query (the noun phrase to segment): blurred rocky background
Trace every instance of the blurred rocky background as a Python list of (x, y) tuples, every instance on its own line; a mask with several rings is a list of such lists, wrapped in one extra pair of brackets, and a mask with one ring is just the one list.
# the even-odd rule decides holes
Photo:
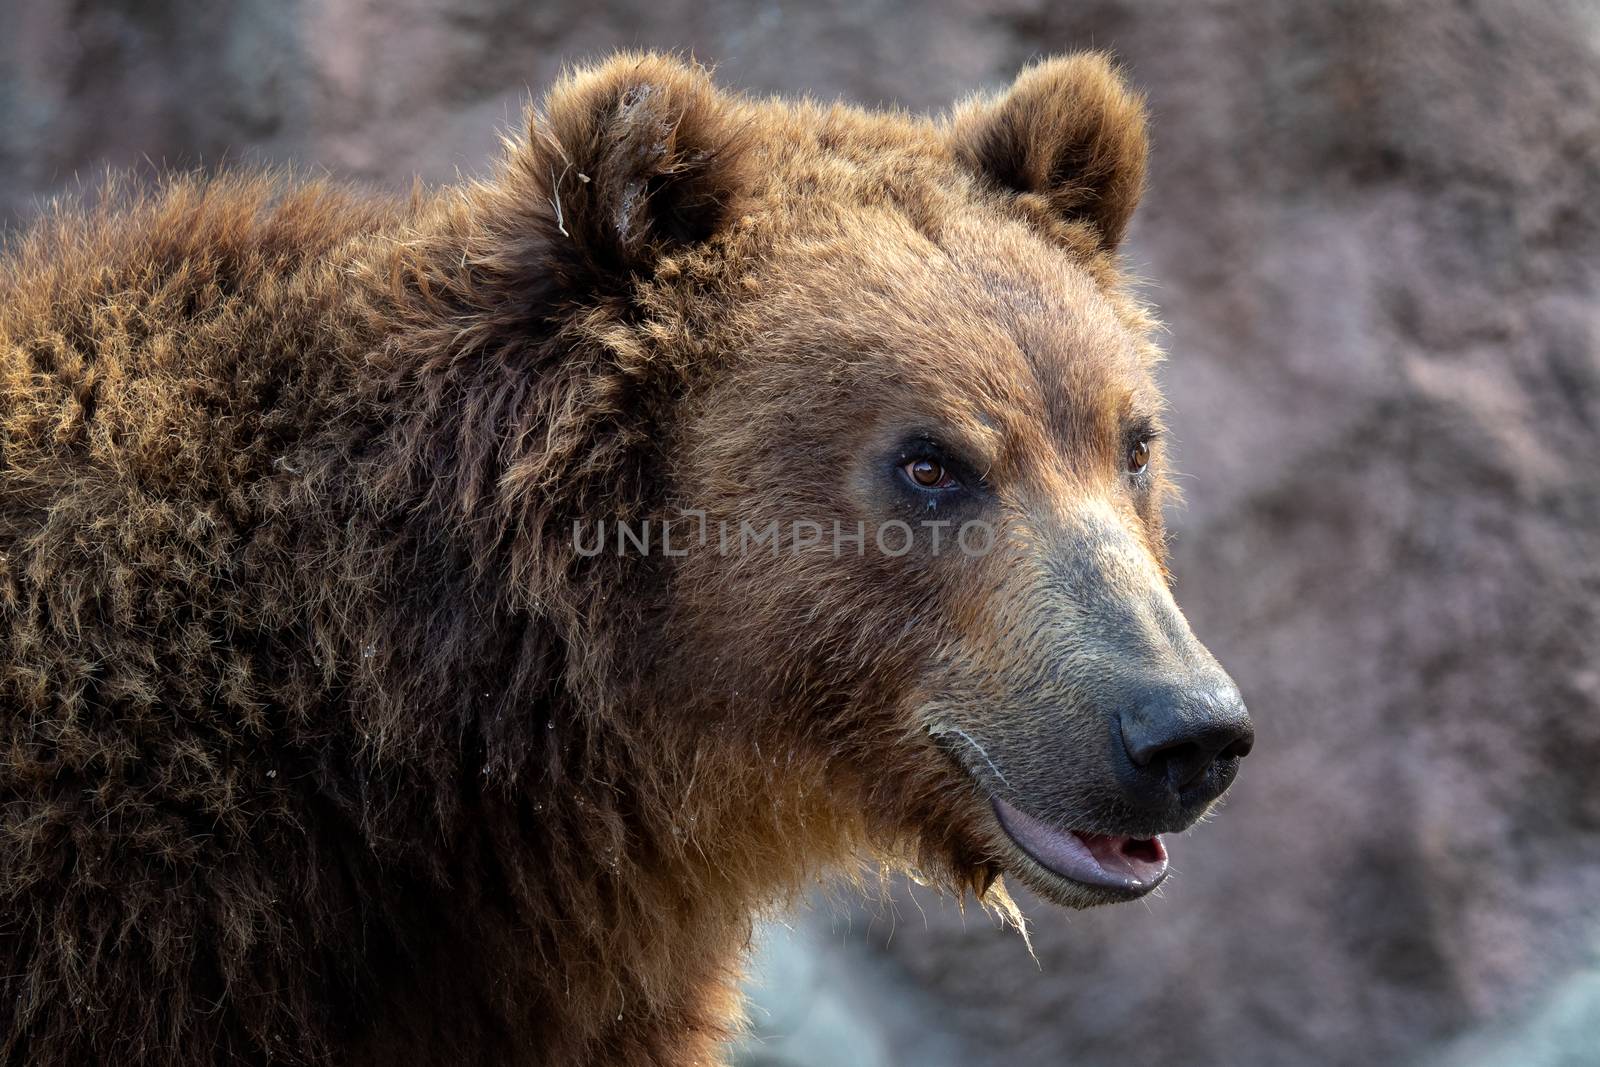
[(767, 2), (446, 0), (2, 0), (0, 17), (0, 216), (13, 226), (53, 193), (116, 167), (286, 161), (396, 188), (482, 171), (501, 128), (564, 62), (625, 45), (686, 49), (740, 88), (936, 108), (977, 86), (1002, 86), (1030, 56), (1084, 47), (1113, 48), (1150, 99), (1157, 145), (1149, 194), (1128, 249), (1169, 326), (1167, 375), (1189, 505), (1173, 514), (1179, 594), (1197, 630), (1239, 680), (1256, 715), (1260, 738), (1223, 817), (1173, 842), (1176, 878), (1150, 903), (1069, 916), (1026, 899), (1037, 964), (1016, 934), (903, 886), (895, 900), (813, 910), (767, 932), (755, 987), (757, 1037), (739, 1051), (748, 1065), (849, 1065), (1416, 1064), (1422, 1067), (1600, 1064), (1600, 3), (1465, 0), (1264, 3), (1254, 0), (1000, 0)]

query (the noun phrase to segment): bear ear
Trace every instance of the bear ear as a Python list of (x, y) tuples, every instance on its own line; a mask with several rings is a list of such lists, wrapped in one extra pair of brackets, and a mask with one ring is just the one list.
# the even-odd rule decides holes
[(1042, 199), (1052, 216), (1069, 222), (1082, 221), (1092, 227), (1101, 250), (1114, 250), (1121, 241), (1143, 189), (1148, 148), (1144, 100), (1130, 89), (1104, 53), (1084, 53), (1044, 60), (1024, 70), (1004, 94), (977, 97), (957, 107), (947, 125), (952, 149), (960, 160), (984, 177), (1019, 194)]
[(513, 153), (512, 161), (540, 200), (552, 246), (569, 248), (595, 269), (647, 273), (657, 259), (675, 249), (703, 241), (717, 232), (727, 217), (729, 204), (743, 184), (737, 100), (718, 91), (703, 67), (660, 54), (620, 53), (599, 64), (570, 71), (552, 88), (530, 120), (529, 143)]

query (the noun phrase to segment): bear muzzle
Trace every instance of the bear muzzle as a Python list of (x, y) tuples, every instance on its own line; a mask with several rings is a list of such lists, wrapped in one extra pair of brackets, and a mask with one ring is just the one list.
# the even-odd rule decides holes
[(1011, 863), (1030, 886), (1061, 903), (1075, 906), (1142, 896), (1164, 881), (1169, 861), (1161, 834), (1182, 832), (1203, 817), (1229, 787), (1254, 743), (1254, 727), (1237, 686), (1175, 616), (1169, 631), (1179, 637), (1161, 654), (1134, 658), (1077, 691), (1077, 698), (1051, 713), (1013, 716), (993, 730), (962, 731), (957, 759), (987, 795), (996, 829), (1001, 832)]
[(1238, 687), (1190, 630), (1149, 550), (1111, 515), (1095, 512), (1067, 526), (1009, 572), (1031, 576), (1007, 587), (984, 618), (988, 634), (1004, 634), (1009, 640), (973, 639), (938, 677), (937, 697), (921, 704), (925, 727), (979, 791), (997, 860), (1039, 893), (1071, 907), (1134, 898), (1153, 890), (1168, 874), (1168, 856), (1160, 835), (1185, 831), (1207, 813), (1232, 782), (1255, 741), (1253, 727)]
[[(1153, 681), (1130, 687), (1114, 716), (1111, 788), (1118, 794), (1110, 806), (1118, 811), (1117, 826), (1100, 825), (1091, 830), (1029, 813), (1027, 797), (997, 792), (990, 798), (997, 824), (1033, 870), (1030, 885), (1061, 879), (1113, 899), (1131, 899), (1153, 890), (1168, 874), (1168, 854), (1159, 832), (1180, 832), (1200, 817), (1228, 787), (1253, 744), (1253, 728), (1239, 690), (1220, 672), (1201, 682)], [(1128, 833), (1105, 832), (1124, 828)]]

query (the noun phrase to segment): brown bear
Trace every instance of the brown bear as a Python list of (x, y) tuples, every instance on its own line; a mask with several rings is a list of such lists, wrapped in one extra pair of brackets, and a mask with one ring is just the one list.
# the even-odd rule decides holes
[(1238, 691), (1190, 633), (1168, 590), (1161, 508), (1167, 490), (1150, 321), (1115, 257), (1144, 180), (1143, 107), (1102, 56), (1048, 60), (938, 120), (720, 92), (700, 68), (667, 56), (628, 54), (573, 72), (552, 89), (490, 179), (399, 200), (275, 176), (177, 179), (58, 210), (11, 243), (0, 278), (0, 1043), (5, 1064), (712, 1064), (738, 1021), (736, 978), (755, 915), (864, 856), (995, 902), (1001, 873), (1071, 907), (1139, 897), (1166, 874), (1162, 833), (1188, 827), (1226, 787), (1252, 738)]

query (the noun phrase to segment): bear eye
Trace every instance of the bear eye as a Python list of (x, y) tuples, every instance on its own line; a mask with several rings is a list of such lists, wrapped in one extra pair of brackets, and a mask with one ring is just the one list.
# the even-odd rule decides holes
[(952, 488), (957, 484), (943, 464), (934, 459), (925, 457), (907, 461), (901, 469), (918, 488), (938, 490)]
[(1141, 437), (1130, 446), (1126, 459), (1128, 471), (1136, 475), (1144, 472), (1148, 465), (1150, 457), (1150, 439), (1146, 437)]

